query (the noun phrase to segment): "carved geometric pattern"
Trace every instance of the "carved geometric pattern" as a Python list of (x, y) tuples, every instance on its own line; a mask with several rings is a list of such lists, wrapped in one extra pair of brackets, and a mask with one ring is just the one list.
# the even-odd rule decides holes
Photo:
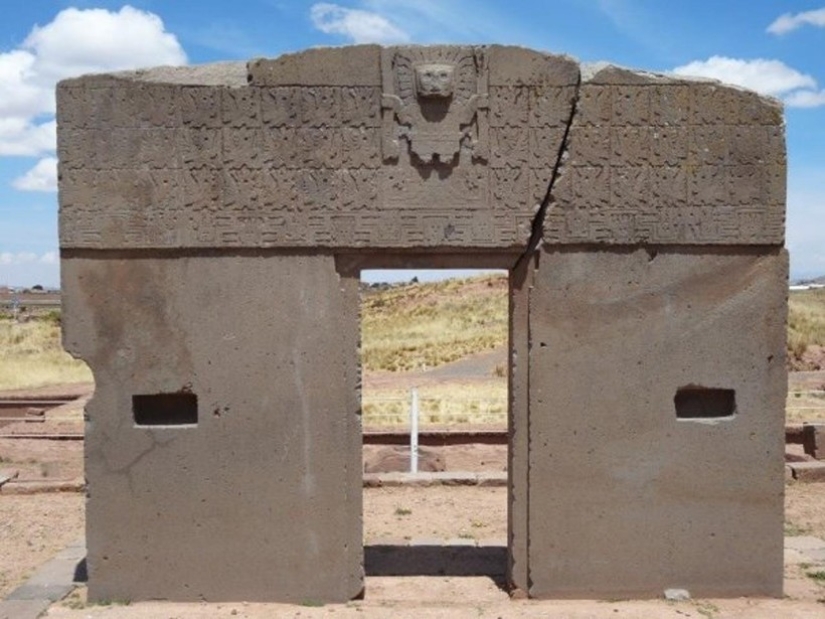
[(707, 83), (690, 84), (652, 79), (643, 84), (637, 75), (613, 69), (607, 79), (584, 84), (569, 136), (569, 152), (554, 190), (554, 200), (545, 218), (545, 243), (686, 244), (781, 244), (784, 238), (785, 162), (781, 112), (754, 94)]
[[(61, 83), (58, 95), (61, 246), (68, 248), (282, 247), (432, 247), (525, 248), (538, 207), (552, 180), (575, 100), (577, 105), (544, 223), (545, 243), (779, 244), (783, 243), (786, 157), (781, 112), (756, 95), (712, 84), (662, 80), (613, 69), (580, 86), (572, 79), (534, 79), (517, 74), (526, 64), (510, 65), (494, 54), (507, 54), (502, 48), (439, 47), (435, 48), (385, 48), (380, 54), (382, 84), (351, 86), (316, 84), (209, 86), (98, 76)], [(572, 61), (530, 53), (537, 66), (545, 66), (549, 75), (563, 74)]]

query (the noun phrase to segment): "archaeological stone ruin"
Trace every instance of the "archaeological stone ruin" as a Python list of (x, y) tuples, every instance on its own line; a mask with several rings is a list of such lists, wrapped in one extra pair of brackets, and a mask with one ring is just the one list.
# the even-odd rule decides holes
[(88, 593), (93, 600), (346, 601), (364, 592), (358, 295), (359, 272), (367, 268), (498, 268), (510, 271), (509, 585), (534, 598), (654, 597), (673, 587), (701, 596), (782, 595), (784, 362), (787, 272), (784, 238), (786, 158), (781, 104), (734, 87), (604, 66), (585, 66), (562, 56), (503, 46), (365, 47), (320, 48), (267, 60), (81, 77), (58, 85), (59, 196), (65, 346), (94, 370), (97, 391), (86, 412)]

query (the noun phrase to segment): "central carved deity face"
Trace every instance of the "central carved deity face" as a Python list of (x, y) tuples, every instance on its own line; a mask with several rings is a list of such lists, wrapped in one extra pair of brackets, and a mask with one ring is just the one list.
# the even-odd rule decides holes
[(453, 92), (453, 81), (454, 67), (450, 64), (422, 64), (415, 67), (416, 85), (417, 94), (419, 97), (432, 98), (448, 98), (452, 96)]

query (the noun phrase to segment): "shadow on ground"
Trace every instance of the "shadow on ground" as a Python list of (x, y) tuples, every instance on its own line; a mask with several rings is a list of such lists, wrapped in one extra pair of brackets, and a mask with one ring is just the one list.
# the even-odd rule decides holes
[(473, 546), (425, 545), (402, 546), (398, 545), (368, 545), (364, 547), (365, 576), (486, 576), (492, 579), (500, 589), (506, 589), (507, 546), (493, 546), (477, 547)]

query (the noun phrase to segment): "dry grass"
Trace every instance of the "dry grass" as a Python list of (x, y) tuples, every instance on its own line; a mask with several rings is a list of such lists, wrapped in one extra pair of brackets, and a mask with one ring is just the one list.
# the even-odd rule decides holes
[(379, 292), (365, 292), (362, 298), (362, 364), (366, 370), (405, 371), (435, 367), (464, 357), (470, 354), (492, 349), (506, 344), (508, 327), (507, 275), (485, 275), (471, 278), (454, 279), (433, 283), (415, 283), (395, 287)]
[(825, 419), (825, 385), (821, 390), (789, 391), (786, 406), (786, 423), (791, 424), (800, 424), (804, 422), (819, 421)]
[(60, 338), (60, 325), (55, 319), (43, 318), (20, 323), (6, 319), (0, 320), (0, 390), (36, 387), (53, 384), (66, 384), (92, 381), (92, 375), (85, 363), (74, 359), (62, 349)]
[(817, 290), (797, 291), (791, 292), (789, 296), (788, 339), (788, 353), (792, 369), (816, 369), (804, 367), (804, 358), (807, 351), (813, 346), (825, 347), (825, 289), (815, 289)]
[(785, 485), (785, 527), (787, 535), (813, 535), (825, 539), (825, 499), (825, 483), (805, 483), (793, 482)]
[[(425, 386), (418, 388), (419, 411), (419, 422), (422, 427), (430, 425), (479, 424), (506, 426), (508, 405), (507, 400), (507, 379), (492, 378), (483, 382), (462, 384), (458, 383), (444, 383)], [(410, 391), (403, 389), (372, 389), (363, 391), (362, 398), (363, 426), (405, 426), (409, 424), (409, 413), (411, 402)]]

